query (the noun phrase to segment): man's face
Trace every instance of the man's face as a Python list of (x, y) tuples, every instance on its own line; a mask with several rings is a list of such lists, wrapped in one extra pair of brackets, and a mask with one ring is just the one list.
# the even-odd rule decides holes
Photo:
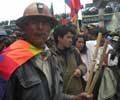
[(58, 40), (60, 42), (58, 42), (61, 46), (63, 48), (69, 48), (72, 44), (72, 38), (73, 36), (71, 32), (68, 32), (67, 34), (62, 37), (59, 37)]
[(31, 19), (25, 27), (25, 32), (27, 33), (25, 33), (29, 41), (30, 42), (34, 45), (39, 48), (43, 47), (43, 46), (47, 40), (51, 29), (49, 22), (45, 21), (47, 20), (43, 18), (39, 19)]

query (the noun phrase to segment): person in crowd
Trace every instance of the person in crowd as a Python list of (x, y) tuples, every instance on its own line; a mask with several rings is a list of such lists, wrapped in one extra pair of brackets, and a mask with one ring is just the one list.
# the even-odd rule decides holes
[(112, 37), (111, 42), (111, 44), (114, 49), (114, 45), (115, 47), (116, 45), (119, 40), (119, 35), (116, 35), (116, 34)]
[(0, 37), (0, 51), (2, 51), (5, 47), (5, 37)]
[(84, 80), (87, 81), (89, 73), (89, 69), (90, 69), (88, 65), (88, 57), (87, 52), (86, 39), (84, 35), (76, 35), (76, 36), (73, 40), (73, 44), (76, 48), (76, 51), (77, 49), (79, 53), (83, 62), (86, 64), (87, 68), (87, 72), (85, 76), (84, 75)]
[(101, 84), (99, 91), (98, 100), (119, 100), (120, 98), (120, 83), (119, 85), (120, 79), (120, 65), (119, 67), (120, 63), (120, 43), (119, 45), (120, 39), (118, 39), (118, 40), (115, 44), (113, 50), (111, 50), (110, 55), (109, 63), (107, 67), (105, 68), (102, 79)]
[(96, 26), (91, 24), (92, 25), (85, 25), (80, 28), (80, 32), (79, 33), (80, 35), (84, 35), (87, 41), (90, 40), (94, 40), (95, 39), (94, 35), (95, 36), (97, 29), (97, 27)]
[[(112, 51), (112, 49), (111, 45), (108, 44), (105, 57), (103, 62), (103, 66), (99, 76), (99, 78), (94, 89), (94, 91), (93, 95), (94, 93), (93, 97), (94, 95), (93, 100), (97, 100), (98, 93), (100, 84), (101, 84), (101, 80), (104, 69), (104, 67), (108, 64), (107, 60), (108, 62), (108, 54), (111, 49)], [(103, 50), (103, 46), (105, 42), (106, 38), (106, 31), (107, 33), (106, 29), (102, 28), (99, 28), (98, 34), (99, 32), (102, 33), (102, 37), (100, 42), (100, 46), (99, 46), (97, 55), (96, 59), (96, 63), (94, 73), (96, 71), (97, 67), (96, 65), (99, 64), (100, 58)], [(90, 40), (86, 42), (86, 45), (88, 49), (88, 66), (92, 66), (91, 65), (93, 61), (93, 56), (96, 46), (96, 40)]]
[[(90, 67), (93, 57), (94, 51), (94, 50), (96, 46), (96, 40), (88, 40), (90, 41), (86, 41), (86, 45), (88, 49), (88, 61)], [(107, 31), (103, 28), (99, 28), (99, 29), (98, 33), (102, 33), (102, 37), (100, 42), (100, 46), (98, 52), (96, 60), (97, 64), (99, 64), (100, 56), (102, 52), (104, 43), (105, 43), (106, 37), (106, 33)], [(107, 59), (108, 61), (107, 55), (109, 52), (109, 51), (113, 49), (111, 45), (109, 44), (108, 43), (106, 54), (106, 60), (105, 58), (104, 64), (108, 65), (107, 64)], [(97, 34), (96, 37), (97, 39)]]
[(117, 37), (116, 35), (112, 37), (112, 45), (113, 49), (111, 50), (108, 56), (108, 66), (114, 66), (118, 65), (118, 60), (119, 48), (118, 49), (119, 45), (119, 38), (120, 40), (119, 34)]
[(68, 25), (62, 25), (58, 26), (54, 31), (53, 34), (56, 46), (56, 47), (55, 51), (58, 57), (58, 59), (62, 66), (63, 70), (63, 75), (64, 89), (64, 93), (71, 94), (71, 95), (75, 95), (81, 92), (82, 90), (83, 92), (82, 79), (83, 75), (85, 75), (87, 69), (85, 64), (83, 62), (77, 50), (73, 47), (72, 46), (73, 31), (72, 30)]
[(0, 51), (1, 51), (6, 48), (14, 41), (8, 34), (5, 30), (1, 30), (3, 31), (0, 31)]
[(85, 25), (81, 27), (80, 30), (80, 35), (85, 35), (86, 36), (87, 35), (89, 31), (88, 32), (89, 27), (86, 25)]
[[(116, 89), (116, 93), (113, 98), (116, 98), (113, 100), (119, 100), (120, 98), (120, 83), (119, 85), (120, 79), (120, 35), (119, 38), (117, 42), (114, 47), (113, 51), (111, 52), (110, 61), (110, 62), (114, 63), (110, 65), (107, 67), (111, 68), (112, 72), (113, 71), (117, 84)], [(115, 62), (116, 62), (116, 63), (115, 64)]]
[(25, 10), (23, 16), (19, 18), (16, 22), (16, 25), (22, 29), (26, 36), (26, 40), (17, 40), (4, 50), (2, 52), (0, 56), (0, 72), (3, 77), (7, 80), (7, 84), (3, 100), (82, 100), (82, 98), (87, 98), (88, 100), (91, 99), (92, 95), (87, 95), (86, 93), (82, 93), (77, 95), (69, 95), (63, 94), (62, 68), (58, 61), (56, 57), (56, 54), (52, 52), (46, 47), (45, 43), (47, 40), (51, 29), (57, 24), (57, 20), (53, 18), (51, 13), (47, 6), (45, 4), (41, 3), (31, 3)]
[(7, 33), (4, 31), (0, 31), (0, 51), (1, 51), (6, 47), (5, 44), (6, 39), (5, 38), (7, 37)]

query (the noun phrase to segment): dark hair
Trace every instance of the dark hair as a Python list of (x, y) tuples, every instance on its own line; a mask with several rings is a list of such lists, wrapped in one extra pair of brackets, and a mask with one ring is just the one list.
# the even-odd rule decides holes
[(84, 46), (83, 47), (80, 51), (80, 53), (81, 53), (85, 54), (87, 50), (86, 41), (86, 39), (84, 35), (76, 35), (74, 39), (73, 38), (73, 43), (74, 47), (76, 43), (77, 42), (78, 38), (83, 38), (84, 40)]
[(73, 35), (73, 32), (71, 28), (67, 25), (58, 25), (60, 26), (56, 27), (53, 33), (54, 38), (56, 45), (58, 42), (58, 37), (62, 37), (61, 38), (65, 36), (63, 35), (65, 35), (69, 32), (71, 32)]

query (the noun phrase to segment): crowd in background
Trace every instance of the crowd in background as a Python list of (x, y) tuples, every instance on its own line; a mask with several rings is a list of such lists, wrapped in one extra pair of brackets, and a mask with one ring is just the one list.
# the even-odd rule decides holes
[[(77, 84), (75, 88), (71, 86), (73, 85), (77, 83), (77, 82), (78, 81), (73, 80), (75, 81), (69, 82), (72, 84), (68, 89), (69, 84), (64, 84), (64, 85), (65, 90), (63, 91), (69, 94), (76, 94), (77, 91), (82, 91), (85, 89), (86, 83), (88, 80), (89, 73), (91, 64), (92, 63), (93, 55), (96, 44), (96, 40), (99, 33), (102, 33), (102, 39), (100, 43), (100, 47), (98, 51), (98, 56), (96, 61), (98, 65), (99, 64), (100, 56), (103, 49), (103, 46), (105, 42), (106, 39), (108, 43), (107, 51), (106, 49), (105, 59), (103, 64), (103, 68), (100, 75), (99, 79), (96, 86), (95, 87), (93, 93), (93, 100), (103, 100), (105, 99), (101, 99), (103, 95), (102, 92), (106, 93), (105, 92), (107, 91), (107, 95), (109, 95), (107, 99), (108, 100), (119, 100), (120, 98), (120, 84), (119, 86), (120, 78), (120, 66), (119, 68), (120, 62), (120, 32), (117, 32), (111, 33), (104, 28), (100, 28), (99, 26), (92, 25), (92, 24), (84, 26), (81, 26), (79, 31), (77, 30), (77, 26), (75, 25), (69, 24), (71, 25), (59, 25), (53, 30), (52, 30), (50, 35), (46, 43), (48, 47), (52, 50), (56, 50), (57, 54), (58, 54), (60, 59), (59, 59), (64, 66), (63, 68), (66, 72), (65, 66), (71, 66), (71, 70), (74, 65), (78, 67), (75, 72), (74, 74), (76, 77), (77, 78), (81, 78), (82, 80), (82, 82), (83, 88), (77, 88)], [(15, 32), (9, 35), (5, 30), (1, 31), (0, 32), (0, 50), (1, 52), (6, 48), (10, 46), (14, 41), (21, 39), (26, 40), (26, 35), (21, 31), (16, 30)], [(106, 77), (106, 73), (103, 72), (108, 72), (108, 69), (107, 71), (104, 69), (109, 68), (112, 70), (114, 77), (112, 80), (114, 79), (116, 82), (115, 88), (115, 92), (113, 94), (109, 94), (111, 93), (109, 88), (113, 86), (114, 88), (113, 84), (111, 82), (111, 86), (108, 86), (108, 92), (107, 90), (104, 92), (103, 90), (105, 89), (104, 85), (104, 78)], [(79, 55), (80, 57), (75, 57), (75, 59), (77, 58), (76, 62), (74, 63), (70, 62), (74, 59), (74, 56), (71, 54), (74, 54), (74, 49), (72, 48), (75, 48), (76, 53), (77, 51), (77, 56)], [(65, 71), (63, 75), (63, 80), (68, 82), (70, 80), (66, 79), (66, 73)], [(69, 34), (67, 38), (64, 41), (64, 36), (70, 32), (73, 34)], [(75, 91), (69, 91), (72, 89), (77, 90)], [(79, 70), (79, 65), (81, 69)], [(62, 57), (66, 59), (62, 59), (62, 58)], [(68, 57), (69, 59), (68, 61), (67, 59)], [(70, 77), (69, 75), (68, 73), (68, 77)], [(110, 80), (112, 79), (107, 78)], [(70, 41), (71, 45), (69, 43)], [(94, 69), (97, 70), (97, 69), (98, 68)], [(63, 50), (60, 49), (62, 48)], [(86, 65), (86, 70), (85, 68)], [(80, 85), (80, 82), (78, 82), (79, 83)], [(62, 40), (63, 38), (63, 42)], [(68, 45), (67, 43), (68, 41)], [(56, 49), (57, 47), (57, 51)]]

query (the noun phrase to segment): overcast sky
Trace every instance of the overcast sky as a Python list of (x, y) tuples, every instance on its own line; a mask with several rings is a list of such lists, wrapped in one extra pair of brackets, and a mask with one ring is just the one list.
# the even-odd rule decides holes
[[(65, 11), (65, 5), (64, 0), (0, 0), (0, 21), (11, 20), (16, 19), (22, 16), (23, 12), (27, 5), (28, 5), (33, 2), (42, 2), (48, 5), (49, 8), (51, 4), (51, 2), (53, 2), (54, 12), (55, 14), (64, 13)], [(88, 2), (90, 2), (93, 0), (81, 0), (81, 2), (83, 5)], [(70, 12), (70, 10), (68, 6), (66, 6), (66, 11), (69, 12)]]

